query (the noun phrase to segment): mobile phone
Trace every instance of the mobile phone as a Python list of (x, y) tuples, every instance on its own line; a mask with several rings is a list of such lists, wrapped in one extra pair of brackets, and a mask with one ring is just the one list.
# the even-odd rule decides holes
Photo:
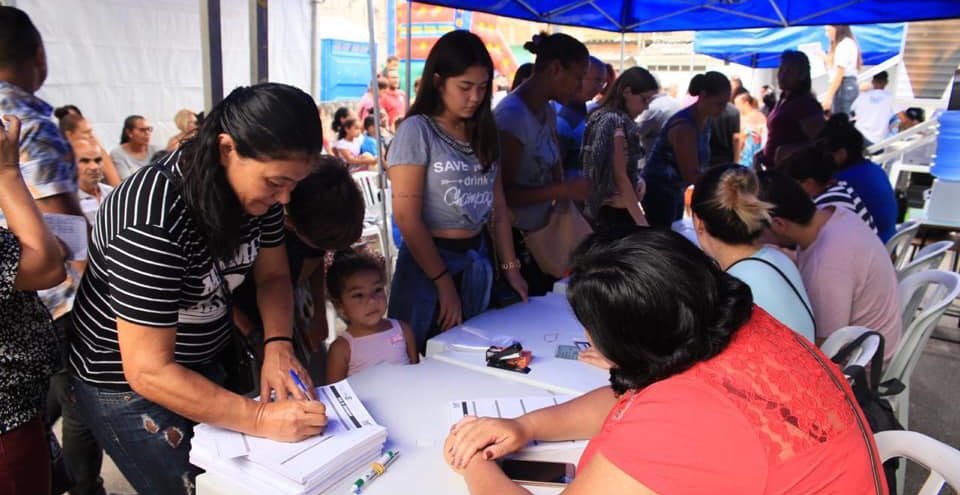
[(571, 463), (525, 460), (505, 459), (500, 464), (507, 477), (521, 485), (562, 487), (572, 482), (575, 476), (575, 466)]

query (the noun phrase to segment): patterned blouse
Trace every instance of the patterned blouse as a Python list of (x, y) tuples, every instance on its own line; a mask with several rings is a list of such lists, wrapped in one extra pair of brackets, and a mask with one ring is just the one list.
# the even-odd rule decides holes
[(624, 130), (626, 145), (626, 171), (629, 179), (636, 188), (641, 161), (644, 157), (644, 151), (641, 146), (640, 128), (625, 112), (602, 109), (598, 109), (589, 116), (585, 131), (581, 156), (585, 176), (591, 180), (593, 189), (586, 203), (587, 216), (595, 220), (603, 203), (618, 193), (613, 163), (615, 131), (618, 127)]
[(39, 414), (48, 386), (49, 377), (59, 368), (60, 362), (58, 347), (50, 315), (36, 294), (15, 289), (14, 282), (18, 271), (21, 251), (20, 244), (12, 232), (0, 226), (0, 434), (4, 434), (29, 422)]

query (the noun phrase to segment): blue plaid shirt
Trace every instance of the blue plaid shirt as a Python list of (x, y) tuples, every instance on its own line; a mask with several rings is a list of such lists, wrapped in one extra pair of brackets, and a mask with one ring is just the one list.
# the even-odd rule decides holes
[[(21, 119), (20, 152), (20, 169), (25, 182), (34, 198), (40, 199), (78, 191), (77, 171), (71, 146), (61, 135), (57, 126), (51, 118), (53, 107), (43, 100), (8, 82), (0, 81), (0, 115), (11, 114)], [(38, 293), (55, 319), (70, 311), (79, 280), (76, 275), (68, 274), (67, 280), (57, 287)], [(6, 225), (6, 219), (0, 210), (0, 224)]]

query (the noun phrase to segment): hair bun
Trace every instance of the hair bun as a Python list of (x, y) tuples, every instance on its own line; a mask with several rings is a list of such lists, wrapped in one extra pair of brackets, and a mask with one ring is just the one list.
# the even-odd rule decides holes
[(734, 213), (739, 220), (743, 222), (749, 232), (756, 232), (763, 228), (770, 220), (770, 210), (774, 206), (759, 199), (759, 184), (756, 176), (749, 168), (737, 166), (723, 173), (717, 185), (715, 200), (719, 206)]
[(524, 43), (523, 48), (529, 52), (535, 55), (538, 53), (541, 44), (545, 37), (550, 36), (544, 32), (539, 33), (534, 35), (530, 41)]

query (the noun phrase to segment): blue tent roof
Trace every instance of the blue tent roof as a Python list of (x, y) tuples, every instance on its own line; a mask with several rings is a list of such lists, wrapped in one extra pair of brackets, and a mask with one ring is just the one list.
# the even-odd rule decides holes
[[(694, 36), (694, 51), (699, 54), (709, 55), (727, 61), (752, 67), (767, 68), (778, 67), (780, 54), (785, 50), (796, 49), (801, 44), (820, 43), (826, 52), (829, 46), (824, 29), (817, 27), (791, 27), (789, 28), (766, 28), (720, 31), (697, 32)], [(876, 65), (898, 54), (901, 47), (904, 30), (904, 23), (882, 24), (853, 26), (852, 30), (861, 50), (865, 65)]]
[(579, 26), (618, 32), (649, 32), (691, 30), (717, 30), (808, 25), (882, 23), (960, 17), (960, 1), (956, 0), (426, 0), (421, 3), (485, 12), (497, 15), (553, 24)]

